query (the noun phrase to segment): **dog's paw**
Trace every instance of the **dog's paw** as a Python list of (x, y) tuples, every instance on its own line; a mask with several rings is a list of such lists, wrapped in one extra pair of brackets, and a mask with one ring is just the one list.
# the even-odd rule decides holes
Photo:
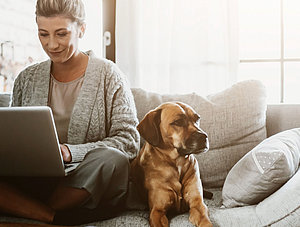
[(211, 222), (207, 216), (201, 214), (199, 210), (195, 208), (191, 208), (190, 211), (189, 221), (194, 225), (198, 227), (213, 227), (212, 223)]

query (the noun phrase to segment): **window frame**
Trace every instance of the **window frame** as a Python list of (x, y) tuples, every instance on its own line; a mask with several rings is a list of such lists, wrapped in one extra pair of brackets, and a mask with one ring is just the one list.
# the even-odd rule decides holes
[(283, 1), (285, 0), (280, 0), (280, 58), (275, 58), (255, 59), (240, 59), (239, 63), (250, 63), (248, 64), (255, 63), (280, 63), (280, 79), (281, 77), (280, 84), (280, 103), (284, 103), (285, 101), (285, 71), (285, 63), (288, 62), (300, 62), (300, 58), (287, 58), (284, 56), (285, 48), (284, 41), (285, 43), (284, 36), (284, 10), (284, 6)]

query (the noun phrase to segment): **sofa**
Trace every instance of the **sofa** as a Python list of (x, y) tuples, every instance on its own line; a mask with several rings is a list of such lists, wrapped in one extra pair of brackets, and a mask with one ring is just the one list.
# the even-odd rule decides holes
[[(285, 132), (300, 127), (300, 104), (266, 104), (266, 88), (258, 81), (250, 80), (237, 83), (230, 87), (217, 93), (206, 96), (202, 96), (195, 92), (188, 94), (161, 94), (150, 92), (137, 88), (131, 88), (135, 101), (139, 121), (150, 110), (167, 101), (179, 101), (187, 103), (195, 109), (201, 116), (201, 128), (207, 132), (210, 143), (210, 150), (205, 153), (196, 155), (199, 165), (200, 175), (204, 188), (213, 193), (212, 199), (205, 199), (213, 226), (228, 227), (243, 226), (300, 226), (300, 182), (299, 159), (300, 153), (298, 145), (289, 146), (285, 147), (294, 149), (292, 155), (290, 154), (284, 159), (288, 166), (288, 174), (285, 168), (285, 177), (278, 180), (274, 180), (280, 169), (283, 165), (278, 161), (273, 163), (268, 172), (274, 174), (266, 180), (266, 176), (257, 170), (254, 180), (248, 181), (248, 176), (242, 175), (244, 171), (255, 171), (258, 164), (250, 170), (249, 158), (259, 157), (258, 146), (268, 139), (271, 144), (278, 132)], [(141, 203), (135, 190), (131, 183), (126, 205), (127, 209), (116, 217), (106, 220), (85, 224), (80, 226), (97, 226), (101, 227), (114, 226), (149, 226), (147, 205)], [(194, 226), (188, 221), (188, 212), (170, 217), (170, 227)], [(0, 223), (10, 222), (27, 223), (39, 223), (31, 220), (1, 216)], [(9, 106), (10, 94), (0, 94), (0, 106)], [(264, 176), (262, 184), (267, 184), (266, 188), (261, 188), (260, 182), (258, 182), (260, 188), (255, 188), (256, 183), (250, 184), (260, 179)], [(239, 191), (244, 185), (248, 186), (240, 193)], [(263, 149), (264, 158), (269, 154)], [(254, 185), (254, 191), (247, 190)], [(293, 142), (298, 143), (296, 136)], [(242, 198), (235, 198), (238, 194)], [(278, 157), (284, 157), (279, 153)], [(279, 167), (273, 167), (277, 163)], [(263, 191), (260, 195), (257, 191)], [(234, 172), (236, 168), (240, 169)]]

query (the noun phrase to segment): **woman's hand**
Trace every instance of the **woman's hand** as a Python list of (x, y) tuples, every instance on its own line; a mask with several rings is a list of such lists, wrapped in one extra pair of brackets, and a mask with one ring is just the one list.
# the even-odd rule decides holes
[(71, 162), (72, 158), (71, 154), (67, 146), (65, 145), (60, 144), (61, 151), (63, 159), (63, 161), (67, 163)]

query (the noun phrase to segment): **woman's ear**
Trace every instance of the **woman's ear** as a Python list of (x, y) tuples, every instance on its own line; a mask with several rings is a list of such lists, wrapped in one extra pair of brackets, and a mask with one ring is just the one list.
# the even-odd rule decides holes
[(81, 26), (80, 24), (79, 33), (79, 38), (82, 38), (85, 32), (86, 26), (86, 25), (84, 22)]

